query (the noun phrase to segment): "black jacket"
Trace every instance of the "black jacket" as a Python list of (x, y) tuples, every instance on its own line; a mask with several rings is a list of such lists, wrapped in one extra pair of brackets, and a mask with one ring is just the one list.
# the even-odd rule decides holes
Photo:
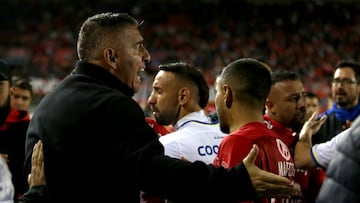
[(312, 136), (312, 145), (322, 143), (330, 140), (339, 133), (343, 131), (345, 128), (343, 127), (347, 124), (346, 123), (337, 119), (335, 114), (334, 113), (330, 113), (327, 119), (318, 132)]
[(50, 203), (48, 196), (47, 186), (43, 185), (38, 185), (40, 186), (34, 186), (30, 188), (29, 189), (29, 190), (20, 197), (19, 198), (17, 201), (14, 202), (19, 203)]
[(45, 163), (45, 173), (47, 180), (50, 202), (89, 202), (101, 200), (101, 202), (139, 202), (140, 190), (166, 198), (186, 202), (235, 202), (236, 200), (253, 198), (255, 193), (245, 167), (241, 165), (231, 170), (209, 166), (201, 162), (190, 163), (163, 156), (164, 150), (156, 134), (150, 126), (146, 123), (144, 113), (141, 108), (132, 97), (135, 92), (102, 68), (89, 63), (79, 61), (72, 74), (66, 77), (54, 90), (44, 97), (35, 110), (27, 132), (26, 149), (26, 167), (29, 172), (30, 167), (32, 148), (38, 139), (42, 139)]
[(351, 128), (350, 133), (339, 146), (336, 156), (332, 159), (327, 169), (327, 178), (323, 184), (319, 193), (317, 201), (319, 203), (337, 202), (356, 203), (360, 202), (360, 144), (360, 117), (358, 117), (352, 125), (352, 130)]

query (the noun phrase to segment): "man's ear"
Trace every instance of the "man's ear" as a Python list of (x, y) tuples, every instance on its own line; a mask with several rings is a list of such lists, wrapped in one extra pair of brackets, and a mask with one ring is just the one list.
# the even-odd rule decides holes
[(270, 111), (274, 105), (270, 99), (269, 101), (268, 97), (265, 102), (265, 107), (266, 111)]
[(12, 95), (14, 94), (14, 87), (10, 87), (10, 89), (9, 94)]
[(187, 88), (181, 88), (179, 91), (178, 96), (179, 100), (179, 104), (182, 105), (189, 101), (191, 95), (190, 94), (190, 90)]
[(265, 106), (267, 106), (271, 107), (273, 105), (271, 101), (267, 98), (265, 102)]
[(106, 48), (104, 51), (104, 57), (106, 62), (112, 66), (116, 63), (117, 58), (116, 55), (116, 51), (114, 49), (110, 48)]
[(231, 108), (233, 102), (232, 99), (233, 101), (233, 96), (231, 88), (226, 85), (222, 88), (224, 88), (224, 95), (225, 103), (227, 108)]

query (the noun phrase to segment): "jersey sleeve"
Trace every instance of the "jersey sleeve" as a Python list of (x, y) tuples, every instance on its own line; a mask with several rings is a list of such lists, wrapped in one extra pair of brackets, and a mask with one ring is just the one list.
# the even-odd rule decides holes
[(350, 129), (347, 129), (334, 137), (330, 140), (326, 142), (314, 145), (310, 150), (310, 153), (313, 160), (316, 165), (325, 168), (327, 168), (330, 162), (336, 153), (337, 147), (342, 140), (347, 136), (348, 136), (349, 132)]

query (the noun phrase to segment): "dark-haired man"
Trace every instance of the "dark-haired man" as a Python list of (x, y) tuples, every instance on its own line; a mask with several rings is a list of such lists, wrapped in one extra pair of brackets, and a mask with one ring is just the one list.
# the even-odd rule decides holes
[(186, 63), (177, 62), (175, 63), (163, 64), (159, 66), (159, 71), (156, 75), (153, 84), (153, 90), (148, 98), (148, 102), (152, 110), (157, 123), (164, 125), (172, 124), (175, 131), (159, 138), (160, 142), (164, 145), (165, 155), (171, 156), (179, 159), (183, 158), (192, 162), (197, 160), (202, 161), (208, 164), (212, 163), (218, 151), (219, 145), (222, 139), (226, 134), (222, 133), (217, 122), (212, 122), (210, 118), (205, 114), (204, 109), (208, 102), (209, 94), (209, 88), (200, 70)]
[[(247, 152), (254, 144), (258, 145), (260, 150), (256, 162), (259, 167), (265, 170), (275, 173), (293, 180), (295, 175), (295, 169), (293, 160), (287, 145), (283, 136), (279, 135), (268, 129), (264, 123), (263, 113), (265, 102), (271, 87), (271, 80), (270, 73), (266, 67), (260, 61), (250, 58), (242, 58), (228, 64), (224, 69), (216, 81), (216, 89), (215, 104), (221, 130), (225, 133), (231, 133), (222, 140), (220, 145), (219, 152), (214, 161), (214, 165), (227, 168), (235, 166), (246, 156)], [(290, 199), (271, 197), (258, 199), (254, 202), (267, 202), (271, 198), (270, 202), (288, 202)]]
[[(266, 102), (266, 113), (264, 116), (265, 122), (268, 128), (283, 138), (291, 153), (292, 157), (294, 157), (294, 152), (295, 146), (299, 138), (299, 132), (305, 123), (306, 109), (306, 92), (300, 77), (296, 72), (280, 69), (271, 73), (271, 78), (272, 82), (271, 89)], [(300, 185), (305, 202), (314, 201), (323, 180), (325, 173), (322, 169), (317, 170), (316, 168), (311, 171), (296, 169), (295, 180), (296, 184)]]
[(334, 101), (333, 106), (322, 114), (318, 115), (321, 117), (326, 114), (328, 117), (324, 124), (320, 128), (319, 132), (312, 136), (312, 144), (317, 144), (328, 141), (335, 136), (344, 130), (350, 127), (351, 123), (355, 120), (360, 113), (360, 104), (359, 100), (360, 88), (360, 64), (354, 61), (348, 60), (340, 60), (335, 66), (335, 70), (331, 84), (332, 97)]

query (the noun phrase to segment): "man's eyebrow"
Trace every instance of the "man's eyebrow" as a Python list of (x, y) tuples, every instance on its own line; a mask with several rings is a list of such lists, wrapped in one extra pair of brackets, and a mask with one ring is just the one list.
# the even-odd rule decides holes
[(294, 96), (298, 96), (302, 94), (302, 92), (298, 92), (300, 93), (294, 93), (287, 96), (286, 97), (286, 98), (290, 98)]

